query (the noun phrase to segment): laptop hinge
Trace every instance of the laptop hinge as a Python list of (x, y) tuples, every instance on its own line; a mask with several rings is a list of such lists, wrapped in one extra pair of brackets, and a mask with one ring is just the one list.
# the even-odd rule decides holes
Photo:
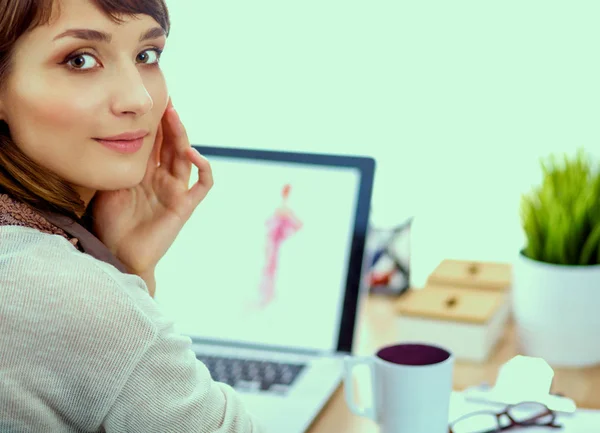
[(217, 340), (189, 337), (194, 345), (202, 345), (209, 346), (213, 348), (223, 348), (229, 352), (233, 350), (240, 350), (255, 351), (270, 352), (280, 354), (286, 354), (310, 357), (316, 357), (331, 356), (337, 353), (336, 352), (321, 350), (314, 350), (301, 348), (278, 346), (263, 345), (243, 342), (233, 342), (221, 340)]

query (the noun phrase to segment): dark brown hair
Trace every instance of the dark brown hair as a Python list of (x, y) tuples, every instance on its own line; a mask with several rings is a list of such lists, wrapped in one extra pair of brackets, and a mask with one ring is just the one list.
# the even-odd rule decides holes
[[(72, 185), (62, 179), (58, 175), (36, 163), (22, 152), (11, 138), (9, 127), (6, 122), (0, 120), (0, 193), (5, 193), (22, 202), (26, 203), (35, 209), (56, 212), (70, 217), (90, 229), (89, 216), (92, 203), (86, 212), (85, 205)], [(12, 68), (12, 56), (16, 41), (24, 34), (40, 26), (48, 24), (51, 18), (55, 0), (0, 0), (0, 91), (4, 88)], [(129, 17), (138, 14), (145, 14), (155, 19), (168, 35), (170, 30), (170, 19), (165, 0), (90, 0), (117, 24), (122, 23), (121, 16)], [(78, 215), (85, 213), (84, 217), (79, 219)], [(60, 1), (55, 5), (60, 8)]]

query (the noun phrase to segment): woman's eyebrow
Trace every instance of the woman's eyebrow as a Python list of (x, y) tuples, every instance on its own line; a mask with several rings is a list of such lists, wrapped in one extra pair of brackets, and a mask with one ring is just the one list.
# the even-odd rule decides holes
[[(106, 43), (110, 43), (112, 39), (112, 35), (101, 31), (90, 29), (70, 29), (58, 35), (53, 40), (55, 41), (61, 38), (67, 37), (71, 37), (79, 39), (102, 42)], [(142, 42), (146, 40), (153, 39), (165, 36), (165, 31), (160, 27), (155, 27), (150, 29), (141, 35), (139, 42)]]

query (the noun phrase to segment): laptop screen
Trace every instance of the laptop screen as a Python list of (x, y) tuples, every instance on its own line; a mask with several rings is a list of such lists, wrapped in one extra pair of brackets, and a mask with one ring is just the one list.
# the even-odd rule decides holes
[[(174, 320), (178, 331), (193, 338), (312, 350), (335, 350), (338, 342), (360, 183), (360, 171), (356, 168), (208, 155), (216, 184), (188, 221), (156, 269), (156, 300), (165, 314)], [(197, 172), (193, 170), (189, 186), (197, 181)]]

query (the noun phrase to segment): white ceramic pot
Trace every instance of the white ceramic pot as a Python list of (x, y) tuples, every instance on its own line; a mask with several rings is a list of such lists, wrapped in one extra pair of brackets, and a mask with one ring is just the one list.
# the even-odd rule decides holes
[(581, 367), (600, 364), (600, 265), (584, 266), (573, 266), (557, 265), (540, 262), (528, 258), (520, 253), (513, 269), (513, 278), (512, 297), (514, 318), (521, 352), (525, 355), (544, 358), (551, 366), (564, 367)]

